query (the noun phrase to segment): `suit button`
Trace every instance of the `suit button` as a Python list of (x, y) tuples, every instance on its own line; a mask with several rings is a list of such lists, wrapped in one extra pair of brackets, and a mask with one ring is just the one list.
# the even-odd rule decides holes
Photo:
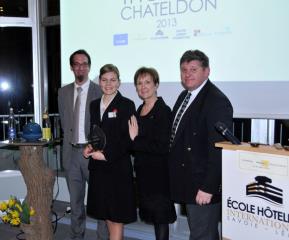
[(193, 132), (193, 136), (196, 136), (198, 134), (195, 132)]
[(186, 165), (184, 163), (180, 165), (183, 167)]
[(187, 151), (191, 151), (191, 148), (189, 147), (188, 146)]

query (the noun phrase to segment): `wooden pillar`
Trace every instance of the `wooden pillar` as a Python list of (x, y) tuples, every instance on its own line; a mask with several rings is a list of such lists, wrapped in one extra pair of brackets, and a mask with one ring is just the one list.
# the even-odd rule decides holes
[(43, 146), (48, 144), (43, 143), (35, 144), (24, 143), (22, 144), (14, 144), (19, 146), (20, 150), (20, 154), (19, 167), (24, 179), (25, 183), (27, 187), (27, 194), (26, 199), (29, 205), (35, 209), (35, 216), (32, 218), (30, 226), (24, 226), (31, 229), (28, 230), (33, 234), (26, 234), (26, 240), (53, 240), (53, 232), (51, 220), (52, 220), (51, 213), (51, 207), (53, 195), (53, 189), (55, 178), (54, 172), (46, 166), (43, 160)]

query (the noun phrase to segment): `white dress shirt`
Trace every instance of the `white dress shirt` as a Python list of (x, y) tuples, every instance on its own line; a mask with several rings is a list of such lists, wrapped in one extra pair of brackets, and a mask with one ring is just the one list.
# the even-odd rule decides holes
[(103, 116), (103, 115), (106, 109), (110, 104), (113, 100), (117, 94), (117, 92), (116, 92), (113, 97), (112, 97), (110, 101), (107, 105), (106, 107), (103, 100), (104, 96), (105, 95), (102, 95), (100, 103), (100, 113), (101, 121)]
[[(179, 121), (177, 126), (176, 129), (176, 133), (178, 128), (180, 122), (181, 122), (182, 117), (185, 113), (198, 94), (204, 86), (207, 83), (208, 79), (206, 80), (196, 89), (192, 91), (188, 91), (191, 92), (191, 96), (189, 101), (182, 115), (181, 116), (180, 121)], [(182, 103), (181, 103), (179, 108), (177, 112), (176, 112), (175, 119), (176, 118), (177, 114), (178, 116), (178, 112), (179, 112), (182, 105)], [(175, 120), (174, 118), (174, 122)]]

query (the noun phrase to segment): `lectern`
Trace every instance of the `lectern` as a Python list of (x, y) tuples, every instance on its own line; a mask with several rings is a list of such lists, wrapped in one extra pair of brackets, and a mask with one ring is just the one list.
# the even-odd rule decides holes
[(25, 233), (25, 240), (53, 240), (53, 233), (51, 221), (51, 207), (53, 195), (53, 189), (55, 178), (54, 172), (46, 166), (43, 160), (43, 147), (48, 145), (48, 143), (44, 141), (38, 141), (36, 142), (26, 142), (8, 143), (4, 144), (2, 142), (1, 146), (17, 146), (20, 150), (20, 154), (19, 167), (24, 179), (27, 189), (27, 194), (26, 199), (29, 205), (33, 207), (36, 213), (31, 222), (31, 224), (21, 226)]
[(248, 144), (234, 145), (225, 142), (221, 143), (217, 143), (216, 146), (222, 148), (222, 240), (243, 240), (245, 239), (280, 240), (289, 238), (289, 151), (282, 149), (277, 149), (272, 146), (262, 145), (256, 147), (252, 147)]

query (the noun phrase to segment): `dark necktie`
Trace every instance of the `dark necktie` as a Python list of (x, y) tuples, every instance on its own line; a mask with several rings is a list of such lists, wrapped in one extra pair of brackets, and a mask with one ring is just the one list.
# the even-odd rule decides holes
[(180, 108), (179, 109), (179, 110), (176, 117), (175, 116), (175, 120), (174, 120), (171, 132), (170, 141), (170, 146), (171, 146), (174, 140), (176, 133), (177, 128), (180, 121), (184, 112), (189, 101), (191, 96), (191, 92), (188, 92)]
[(80, 110), (81, 96), (82, 89), (81, 87), (77, 87), (77, 96), (74, 107), (73, 118), (73, 130), (72, 143), (77, 144), (79, 140), (79, 120)]

